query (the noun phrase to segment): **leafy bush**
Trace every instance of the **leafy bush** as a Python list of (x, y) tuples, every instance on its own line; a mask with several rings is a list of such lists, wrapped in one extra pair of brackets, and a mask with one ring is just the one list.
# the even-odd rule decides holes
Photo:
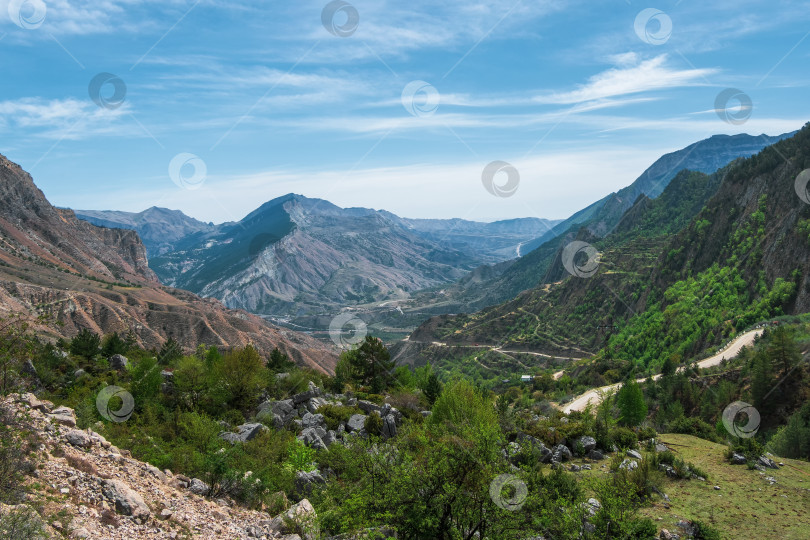
[(374, 411), (366, 417), (364, 427), (366, 432), (370, 435), (376, 436), (380, 435), (382, 431), (383, 423), (382, 419), (378, 413)]
[(639, 441), (651, 439), (656, 438), (657, 434), (656, 430), (650, 426), (640, 427), (638, 433), (638, 439)]
[(7, 540), (34, 540), (45, 539), (49, 537), (45, 529), (44, 523), (38, 514), (30, 507), (26, 505), (19, 505), (11, 509), (0, 515), (0, 538)]
[(21, 500), (24, 494), (23, 489), (25, 476), (34, 470), (34, 461), (36, 456), (34, 452), (36, 440), (25, 432), (17, 414), (11, 410), (0, 410), (0, 503), (15, 504)]
[(82, 328), (79, 332), (72, 340), (70, 346), (70, 352), (75, 355), (90, 359), (98, 354), (100, 346), (100, 337), (86, 328)]
[(701, 419), (696, 417), (681, 417), (669, 423), (669, 430), (674, 433), (692, 435), (707, 440), (716, 441), (716, 432), (713, 427)]
[(289, 447), (287, 459), (284, 465), (287, 469), (295, 472), (300, 471), (310, 472), (315, 470), (314, 462), (315, 456), (315, 450), (307, 446), (302, 442), (296, 439)]
[(694, 531), (694, 540), (720, 540), (721, 538), (720, 532), (715, 528), (700, 521), (695, 520), (691, 523)]
[(638, 437), (636, 433), (629, 428), (619, 427), (615, 427), (610, 432), (610, 437), (617, 446), (621, 449), (631, 449), (636, 447), (638, 442)]
[(317, 412), (323, 415), (328, 430), (337, 430), (340, 424), (348, 421), (352, 415), (363, 413), (359, 408), (332, 404), (328, 404), (319, 408)]
[(748, 461), (754, 461), (762, 455), (764, 451), (764, 449), (760, 443), (754, 438), (747, 438), (743, 439), (737, 439), (730, 443), (726, 453), (726, 458), (730, 460), (734, 452), (745, 456)]

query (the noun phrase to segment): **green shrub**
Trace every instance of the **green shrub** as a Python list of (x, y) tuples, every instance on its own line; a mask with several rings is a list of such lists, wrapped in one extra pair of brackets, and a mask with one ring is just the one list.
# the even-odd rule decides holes
[(721, 536), (719, 531), (713, 527), (700, 521), (694, 520), (692, 524), (694, 532), (694, 540), (720, 540)]
[(20, 505), (0, 515), (0, 538), (7, 540), (34, 540), (45, 539), (49, 537), (45, 529), (44, 523), (40, 517), (33, 509), (26, 505)]
[(290, 443), (288, 451), (287, 459), (284, 465), (288, 469), (294, 472), (301, 471), (310, 472), (316, 469), (314, 462), (316, 451), (308, 446), (296, 439)]
[(638, 442), (638, 436), (633, 430), (623, 427), (615, 427), (610, 432), (610, 437), (617, 446), (621, 449), (631, 449), (636, 447)]
[(760, 443), (754, 438), (749, 438), (745, 439), (737, 439), (732, 442), (726, 452), (726, 458), (729, 460), (734, 453), (742, 454), (750, 462), (756, 461), (763, 453), (764, 449)]
[(641, 441), (656, 438), (657, 434), (656, 430), (650, 426), (641, 427), (638, 432), (637, 436), (639, 441)]
[(364, 400), (369, 401), (378, 405), (383, 405), (385, 401), (384, 395), (362, 392), (356, 392), (355, 397), (359, 400)]
[(18, 415), (11, 410), (0, 410), (0, 503), (15, 504), (23, 498), (24, 481), (26, 474), (32, 472), (34, 467), (36, 440), (25, 432)]
[(355, 414), (361, 414), (362, 412), (358, 407), (350, 407), (339, 405), (328, 404), (319, 408), (317, 412), (323, 415), (328, 430), (337, 430), (340, 424), (346, 422)]
[(241, 411), (236, 409), (230, 409), (226, 411), (222, 418), (227, 423), (232, 426), (237, 426), (245, 423), (245, 418)]
[(374, 411), (366, 417), (364, 427), (366, 432), (370, 435), (378, 436), (381, 435), (383, 424), (382, 418), (380, 416), (376, 411)]
[(669, 432), (691, 435), (704, 439), (712, 441), (716, 441), (716, 431), (713, 427), (701, 419), (696, 417), (681, 417), (669, 423)]

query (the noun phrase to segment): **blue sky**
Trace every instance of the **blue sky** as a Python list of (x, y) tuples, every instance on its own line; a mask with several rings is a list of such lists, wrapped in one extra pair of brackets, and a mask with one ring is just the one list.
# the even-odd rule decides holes
[[(489, 220), (528, 216), (562, 218), (631, 182), (660, 155), (717, 133), (775, 134), (797, 129), (810, 119), (808, 60), (810, 56), (810, 13), (805, 2), (724, 0), (707, 3), (690, 0), (656, 2), (532, 0), (455, 1), (247, 2), (161, 0), (0, 0), (0, 152), (25, 167), (54, 204), (85, 209), (141, 210), (153, 205), (176, 208), (205, 221), (238, 220), (264, 201), (291, 192), (327, 199), (339, 205), (383, 208), (408, 217), (460, 217)], [(518, 189), (502, 198), (482, 184), (482, 171), (492, 161), (507, 161), (519, 175)], [(751, 109), (739, 110), (739, 99), (728, 103), (734, 123), (724, 121), (716, 111), (716, 96), (731, 87), (750, 97)], [(507, 181), (504, 172), (493, 179), (497, 186)]]

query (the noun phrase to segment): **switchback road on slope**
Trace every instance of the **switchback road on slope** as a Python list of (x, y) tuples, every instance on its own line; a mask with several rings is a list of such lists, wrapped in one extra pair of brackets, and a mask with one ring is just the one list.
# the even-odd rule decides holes
[[(757, 328), (741, 335), (734, 339), (723, 350), (712, 356), (696, 363), (698, 367), (703, 368), (713, 367), (720, 364), (723, 360), (734, 358), (744, 346), (749, 346), (753, 343), (755, 338), (762, 334), (763, 328)], [(562, 407), (563, 412), (567, 414), (573, 411), (582, 411), (590, 402), (597, 406), (601, 401), (603, 395), (617, 390), (621, 387), (622, 383), (616, 383), (587, 391), (577, 397)], [(636, 379), (639, 383), (646, 381), (646, 378)], [(658, 380), (661, 375), (652, 376), (653, 380)], [(678, 370), (679, 372), (684, 370), (686, 366), (681, 366)]]

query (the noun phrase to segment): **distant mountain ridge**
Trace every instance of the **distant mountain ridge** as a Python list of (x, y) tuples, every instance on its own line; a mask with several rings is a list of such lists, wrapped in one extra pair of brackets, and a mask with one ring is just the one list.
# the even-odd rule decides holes
[(222, 299), (227, 305), (266, 315), (297, 316), (335, 312), (344, 307), (407, 299), (411, 292), (455, 281), (483, 263), (501, 261), (513, 257), (519, 244), (548, 229), (554, 222), (538, 219), (514, 220), (494, 224), (457, 220), (408, 220), (388, 212), (362, 208), (341, 208), (327, 201), (291, 194), (267, 202), (238, 222), (217, 226), (214, 230), (195, 233), (178, 242), (176, 250), (151, 259), (151, 265), (163, 282)]
[(797, 131), (776, 136), (758, 135), (716, 135), (661, 157), (639, 176), (632, 184), (585, 207), (557, 225), (547, 233), (527, 243), (522, 249), (523, 256), (502, 273), (483, 284), (477, 284), (472, 288), (466, 288), (461, 285), (451, 288), (452, 304), (456, 305), (456, 311), (472, 312), (511, 299), (522, 291), (551, 281), (546, 276), (562, 245), (577, 237), (581, 228), (585, 228), (595, 238), (605, 237), (617, 226), (625, 212), (630, 209), (641, 194), (653, 199), (661, 194), (668, 184), (679, 172), (686, 170), (711, 174), (737, 159), (751, 156), (768, 146), (795, 135)]
[(777, 315), (806, 313), (810, 308), (810, 207), (797, 192), (795, 183), (801, 172), (810, 169), (810, 123), (793, 136), (780, 141), (749, 158), (737, 160), (711, 175), (682, 170), (655, 200), (641, 194), (608, 235), (599, 238), (584, 226), (570, 239), (591, 243), (599, 252), (597, 272), (586, 277), (574, 276), (564, 268), (561, 248), (557, 248), (541, 283), (502, 303), (471, 314), (447, 315), (430, 319), (393, 350), (398, 360), (420, 365), (428, 358), (440, 357), (450, 370), (472, 353), (484, 369), (503, 369), (503, 357), (468, 347), (484, 344), (504, 349), (565, 356), (590, 356), (601, 350), (595, 363), (587, 367), (596, 387), (638, 361), (638, 369), (656, 371), (670, 349), (678, 350), (678, 357), (687, 360), (709, 348), (717, 346), (750, 325)]
[[(145, 232), (144, 241), (150, 248), (150, 265), (163, 283), (220, 299), (229, 306), (268, 316), (288, 318), (334, 315), (345, 307), (374, 305), (379, 302), (405, 302), (414, 291), (450, 283), (483, 264), (495, 264), (516, 257), (519, 246), (552, 228), (558, 221), (535, 218), (525, 218), (486, 223), (457, 219), (439, 220), (402, 218), (390, 212), (365, 208), (341, 208), (327, 201), (290, 194), (266, 202), (238, 222), (211, 226), (186, 217), (181, 212), (153, 209), (137, 214), (108, 211), (78, 211), (79, 216), (99, 225), (137, 229)], [(173, 224), (170, 234), (158, 234), (166, 222)]]
[(161, 286), (148, 264), (146, 249), (135, 231), (118, 228), (99, 227), (77, 218), (72, 210), (54, 208), (21, 167), (0, 156), (0, 317), (10, 313), (20, 313), (32, 316), (46, 315), (54, 325), (39, 326), (38, 331), (44, 335), (72, 337), (83, 327), (101, 334), (115, 332), (132, 333), (140, 345), (149, 348), (159, 347), (171, 336), (189, 350), (200, 344), (225, 348), (253, 344), (267, 355), (276, 346), (301, 364), (323, 371), (332, 371), (338, 357), (331, 348), (306, 335), (276, 328), (260, 318), (242, 311), (228, 310), (217, 300), (201, 298), (189, 292)]
[(152, 207), (144, 211), (137, 213), (118, 211), (74, 210), (76, 216), (80, 219), (101, 227), (131, 229), (136, 231), (146, 246), (148, 256), (153, 257), (174, 250), (176, 242), (192, 234), (212, 231), (215, 226), (211, 223), (204, 223), (188, 216), (178, 210), (171, 210), (164, 208)]

